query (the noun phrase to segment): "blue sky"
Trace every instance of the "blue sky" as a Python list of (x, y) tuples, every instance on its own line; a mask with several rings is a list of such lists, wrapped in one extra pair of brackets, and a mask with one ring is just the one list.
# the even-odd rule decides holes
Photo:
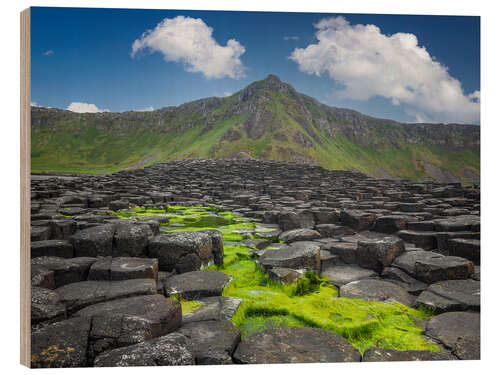
[[(156, 109), (210, 96), (223, 96), (236, 92), (252, 82), (274, 74), (304, 93), (332, 106), (352, 108), (369, 115), (407, 122), (417, 121), (479, 123), (480, 59), (480, 17), (294, 13), (145, 10), (74, 8), (36, 8), (32, 10), (31, 24), (31, 97), (36, 105), (83, 111), (107, 110), (114, 111)], [(142, 35), (150, 29), (153, 33)]]

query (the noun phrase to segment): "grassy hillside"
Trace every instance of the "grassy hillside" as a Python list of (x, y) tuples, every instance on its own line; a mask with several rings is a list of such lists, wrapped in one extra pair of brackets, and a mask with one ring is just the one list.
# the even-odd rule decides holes
[(378, 177), (398, 177), (420, 180), (431, 177), (440, 180), (460, 180), (467, 183), (478, 181), (480, 170), (479, 141), (479, 127), (458, 125), (409, 125), (369, 117), (353, 111), (326, 106), (298, 92), (273, 75), (264, 80), (256, 82), (228, 98), (210, 98), (150, 112), (81, 114), (54, 109), (32, 108), (32, 170), (36, 172), (108, 173), (128, 168), (136, 168), (167, 160), (198, 157), (224, 157), (243, 151), (257, 158), (316, 164), (328, 169), (354, 169)]

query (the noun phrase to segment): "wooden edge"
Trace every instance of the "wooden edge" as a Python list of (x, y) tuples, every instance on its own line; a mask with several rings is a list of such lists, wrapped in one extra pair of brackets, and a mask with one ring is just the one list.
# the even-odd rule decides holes
[(31, 101), (30, 92), (30, 7), (21, 12), (20, 19), (21, 36), (20, 47), (20, 80), (21, 84), (20, 113), (20, 197), (21, 207), (20, 218), (21, 216), (20, 229), (21, 234), (20, 243), (21, 247), (20, 256), (20, 284), (21, 288), (20, 293), (20, 332), (20, 363), (30, 368), (31, 347), (30, 316), (31, 306), (30, 283), (30, 163), (30, 134), (31, 136), (30, 126)]

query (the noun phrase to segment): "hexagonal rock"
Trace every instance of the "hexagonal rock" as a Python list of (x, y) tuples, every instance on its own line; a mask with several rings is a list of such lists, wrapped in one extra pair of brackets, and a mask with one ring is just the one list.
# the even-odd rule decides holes
[(280, 233), (279, 239), (289, 244), (289, 243), (301, 241), (311, 241), (316, 239), (321, 238), (320, 233), (314, 230), (305, 228), (301, 228), (297, 229), (294, 229)]
[(90, 305), (119, 298), (133, 297), (131, 296), (156, 294), (156, 282), (152, 279), (131, 279), (133, 280), (111, 281), (85, 281), (69, 284), (56, 289), (56, 291), (65, 305), (68, 311), (75, 311)]
[(51, 238), (54, 239), (67, 240), (75, 233), (77, 226), (75, 220), (67, 218), (63, 218), (59, 219), (50, 221), (51, 233)]
[(343, 224), (352, 228), (355, 230), (360, 231), (367, 230), (371, 228), (375, 221), (375, 214), (359, 210), (346, 210), (341, 212), (340, 219)]
[(88, 318), (75, 318), (54, 323), (31, 333), (31, 367), (36, 368), (63, 367), (83, 367), (88, 365), (87, 351), (91, 320)]
[(116, 226), (113, 224), (104, 224), (78, 231), (70, 238), (74, 248), (75, 256), (80, 257), (112, 256), (113, 247), (113, 240)]
[(194, 322), (185, 324), (177, 331), (190, 339), (193, 346), (193, 351), (195, 355), (196, 364), (202, 365), (233, 364), (231, 357), (237, 345), (240, 341), (241, 336), (240, 331), (230, 320), (223, 321), (210, 321)]
[(53, 272), (54, 283), (56, 288), (65, 285), (86, 280), (88, 275), (89, 270), (92, 264), (98, 260), (95, 258), (86, 257), (70, 258), (72, 259), (43, 256), (32, 259), (31, 262), (32, 267), (40, 267)]
[[(171, 271), (179, 269), (178, 271), (186, 272), (199, 270), (202, 262), (208, 262), (212, 256), (212, 238), (209, 234), (198, 231), (184, 231), (170, 234), (157, 236), (150, 240), (148, 247), (148, 252), (150, 257), (159, 259), (159, 269), (163, 271)], [(188, 257), (187, 259), (182, 259)]]
[(116, 280), (139, 279), (151, 279), (158, 280), (158, 260), (150, 258), (124, 257), (113, 258), (109, 257), (100, 259), (92, 265), (89, 271), (88, 280)]
[(480, 217), (477, 215), (461, 215), (459, 216), (451, 217), (444, 219), (436, 219), (434, 220), (436, 231), (449, 232), (469, 231), (480, 232)]
[(354, 234), (354, 231), (350, 228), (348, 227), (335, 224), (319, 224), (314, 228), (324, 237), (334, 237), (342, 235), (347, 235)]
[(387, 279), (394, 283), (401, 286), (409, 293), (413, 295), (418, 295), (428, 287), (428, 285), (422, 282), (415, 279), (402, 270), (398, 268), (394, 267), (385, 267), (381, 274), (382, 278)]
[(392, 349), (372, 347), (366, 350), (363, 354), (362, 362), (374, 362), (397, 361), (432, 361), (453, 360), (457, 360), (457, 358), (451, 354), (446, 352), (434, 352), (423, 350), (400, 351)]
[(31, 265), (31, 285), (35, 287), (39, 287), (49, 289), (55, 289), (54, 271), (48, 269), (40, 265)]
[(387, 215), (376, 218), (375, 223), (373, 230), (377, 232), (386, 233), (390, 234), (406, 229), (407, 224), (408, 220), (408, 216), (398, 215)]
[(284, 211), (279, 213), (279, 225), (283, 231), (287, 231), (293, 229), (302, 228), (306, 228), (313, 229), (315, 224), (314, 216), (312, 212), (306, 212), (302, 211), (298, 212), (290, 211)]
[(344, 263), (349, 264), (358, 264), (358, 244), (351, 242), (329, 242), (326, 244), (322, 245), (322, 249), (328, 251), (333, 255), (337, 255)]
[(469, 360), (480, 360), (480, 314), (467, 312), (449, 312), (432, 317), (427, 323), (425, 331), (426, 335), (442, 343), (447, 348), (451, 350), (453, 354), (460, 359)]
[(316, 328), (285, 328), (287, 329), (269, 330), (253, 334), (249, 336), (239, 344), (233, 355), (233, 359), (236, 363), (251, 364), (296, 363), (360, 362), (361, 358), (359, 351), (354, 347), (344, 338), (330, 331)]
[(339, 297), (359, 298), (368, 300), (385, 301), (389, 301), (393, 300), (405, 305), (410, 306), (413, 304), (414, 298), (401, 287), (393, 283), (387, 281), (374, 279), (364, 279), (352, 282), (341, 287), (339, 291)]
[(212, 241), (212, 251), (214, 263), (217, 265), (222, 265), (223, 263), (223, 259), (224, 253), (222, 233), (218, 230), (213, 229), (211, 230), (204, 230), (198, 231), (204, 233), (205, 233), (209, 235)]
[(405, 251), (404, 242), (396, 236), (388, 236), (380, 239), (371, 239), (363, 240), (358, 242), (358, 261), (360, 266), (365, 268), (372, 269), (378, 272), (381, 272), (383, 268), (389, 266), (395, 258), (402, 254)]
[(422, 306), (432, 311), (436, 314), (441, 314), (446, 312), (455, 311), (462, 311), (466, 309), (466, 306), (462, 303), (436, 294), (429, 291), (425, 290), (418, 296), (414, 303), (414, 307), (418, 307)]
[(337, 265), (328, 268), (321, 273), (321, 277), (329, 279), (332, 283), (338, 287), (340, 287), (351, 282), (363, 279), (377, 276), (377, 273), (372, 270), (365, 269), (360, 267), (356, 265)]
[(242, 301), (241, 299), (233, 297), (219, 296), (214, 297), (208, 297), (197, 300), (202, 305), (183, 315), (182, 318), (183, 323), (211, 320), (219, 321), (228, 320), (232, 320), (232, 318), (238, 309)]
[(143, 224), (126, 224), (122, 223), (117, 225), (115, 229), (112, 255), (116, 257), (123, 256), (127, 256), (136, 257), (145, 255), (148, 242), (148, 235), (149, 233), (147, 225)]
[(49, 240), (51, 236), (51, 228), (47, 226), (31, 226), (30, 231), (30, 238), (32, 242), (39, 241)]
[(176, 332), (170, 334), (125, 347), (111, 350), (97, 356), (94, 362), (94, 367), (137, 366), (168, 366), (191, 365), (195, 365), (195, 357), (192, 351), (190, 340), (182, 334)]
[(41, 241), (31, 242), (31, 258), (43, 256), (52, 256), (64, 258), (72, 258), (74, 255), (74, 250), (72, 245), (69, 241), (65, 240), (47, 240)]
[(449, 255), (461, 257), (470, 260), (475, 264), (480, 265), (480, 240), (476, 239), (468, 239), (456, 238), (448, 241), (449, 247)]
[(427, 283), (433, 283), (438, 281), (456, 279), (467, 279), (473, 272), (473, 266), (472, 262), (466, 259), (458, 257), (447, 256), (439, 258), (422, 259), (415, 262), (415, 278)]
[(428, 250), (435, 249), (437, 248), (436, 232), (423, 231), (401, 230), (395, 234), (406, 242), (411, 243), (420, 248)]
[(64, 304), (61, 303), (58, 295), (55, 291), (48, 289), (37, 287), (31, 287), (31, 322), (34, 323), (50, 320), (50, 321), (61, 320), (65, 317), (66, 311)]
[(412, 251), (406, 252), (393, 260), (392, 266), (399, 268), (403, 270), (409, 274), (415, 277), (415, 265), (417, 261), (435, 259), (441, 258), (444, 256), (441, 254), (429, 251), (419, 250), (415, 250), (417, 251)]
[(258, 264), (265, 269), (269, 269), (275, 267), (289, 268), (298, 270), (303, 269), (317, 270), (319, 271), (321, 267), (320, 248), (319, 244), (312, 242), (294, 242), (291, 246), (275, 250), (266, 251), (263, 255), (261, 255), (257, 261)]
[(164, 334), (177, 330), (181, 325), (182, 313), (180, 304), (177, 300), (165, 297), (161, 295), (143, 295), (133, 297), (116, 299), (116, 300), (96, 304), (84, 308), (76, 312), (74, 316), (88, 317), (105, 316), (132, 316), (145, 319), (151, 322), (155, 322), (159, 324), (160, 334)]
[(438, 313), (453, 311), (471, 310), (480, 311), (480, 282), (470, 279), (464, 280), (451, 280), (441, 281), (434, 284), (430, 285), (428, 289), (419, 296), (415, 303), (418, 305), (423, 305), (434, 309)]
[(301, 273), (295, 270), (287, 268), (276, 267), (266, 270), (270, 280), (286, 284), (290, 284), (298, 281), (302, 275)]
[(92, 317), (92, 328), (90, 334), (89, 350), (93, 357), (107, 350), (123, 346), (130, 345), (164, 335), (178, 329), (181, 324), (181, 307), (179, 302), (173, 299), (168, 299), (159, 295), (150, 295), (120, 299), (91, 306), (78, 311), (75, 315)]
[(177, 294), (186, 299), (193, 300), (205, 297), (216, 296), (220, 296), (226, 285), (231, 281), (231, 277), (224, 273), (210, 270), (206, 270), (204, 271), (197, 271), (189, 272), (179, 275), (175, 275), (169, 278), (165, 282), (165, 293), (169, 295), (173, 294)]

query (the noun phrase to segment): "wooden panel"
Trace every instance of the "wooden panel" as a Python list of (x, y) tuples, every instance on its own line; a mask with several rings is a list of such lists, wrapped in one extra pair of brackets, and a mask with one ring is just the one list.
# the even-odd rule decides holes
[(30, 291), (30, 205), (30, 137), (31, 133), (30, 128), (30, 105), (31, 101), (30, 94), (30, 9), (28, 8), (21, 13), (21, 49), (20, 53), (21, 59), (20, 79), (21, 83), (20, 114), (21, 123), (20, 126), (20, 152), (21, 170), (20, 181), (21, 221), (20, 225), (21, 231), (20, 277), (21, 293), (21, 321), (20, 360), (21, 364), (30, 367), (30, 306), (31, 302)]

